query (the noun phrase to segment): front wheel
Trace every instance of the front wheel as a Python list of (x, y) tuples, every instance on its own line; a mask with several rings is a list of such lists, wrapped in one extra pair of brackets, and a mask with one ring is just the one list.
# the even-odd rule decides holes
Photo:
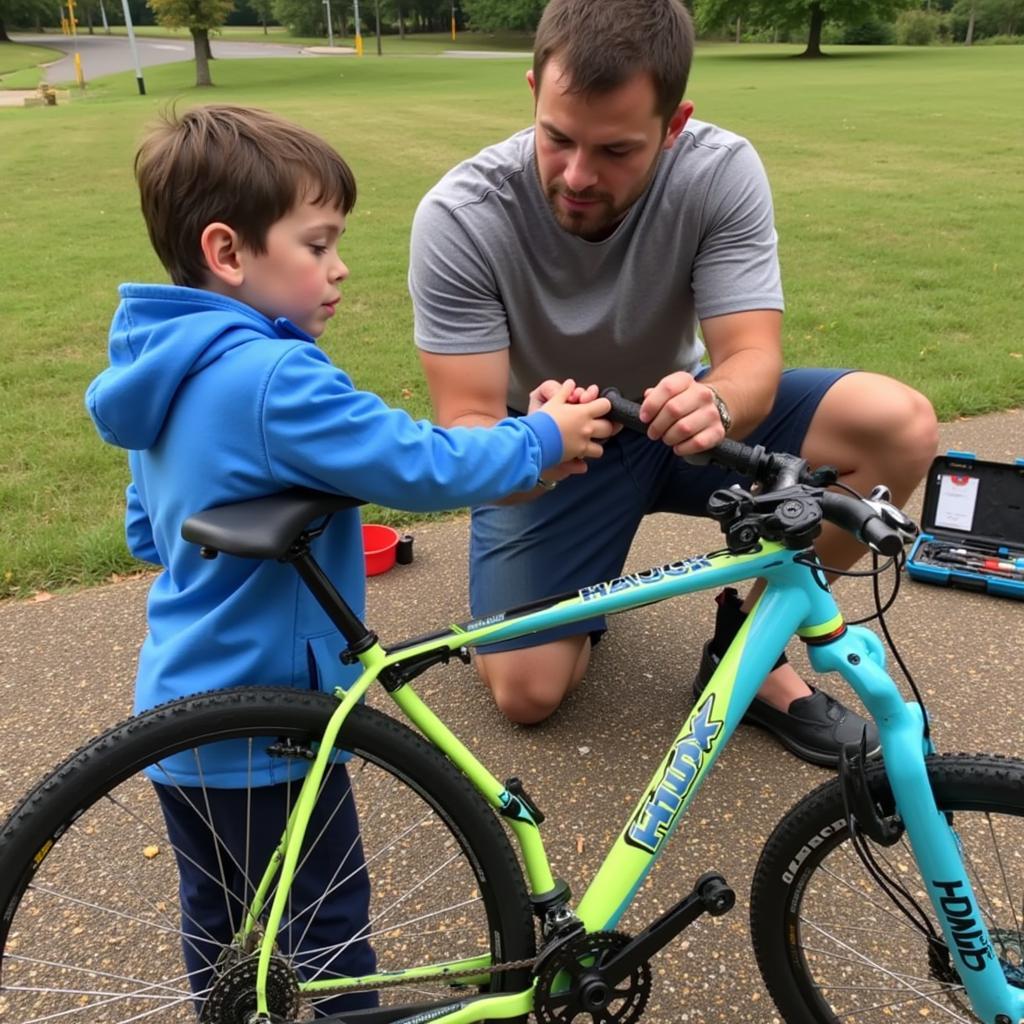
[[(200, 1019), (206, 1024), (246, 1024), (254, 1008), (256, 957), (266, 913), (247, 923), (248, 912), (309, 760), (338, 701), (328, 694), (242, 687), (174, 702), (125, 722), (82, 748), (31, 792), (0, 830), (0, 1018), (7, 1024), (57, 1020), (64, 1024), (176, 1024)], [(447, 760), (402, 724), (360, 705), (345, 721), (302, 851), (268, 977), (268, 1000), (274, 1020), (303, 1020), (371, 1005), (427, 1007), (489, 990), (516, 991), (529, 985), (529, 970), (489, 971), (492, 966), (534, 956), (533, 919), (518, 863), (491, 809)], [(359, 992), (317, 987), (354, 977), (364, 977)]]
[[(839, 1021), (875, 1024), (929, 1020), (976, 1021), (945, 943), (932, 941), (901, 912), (873, 879), (853, 848), (837, 779), (816, 789), (785, 816), (766, 844), (754, 876), (751, 903), (752, 940), (764, 981), (786, 1024), (835, 1024)], [(939, 810), (951, 813), (965, 865), (999, 959), (1010, 982), (1024, 989), (1024, 762), (985, 755), (951, 755), (927, 759), (928, 776)], [(896, 845), (884, 848), (865, 840), (886, 876), (896, 880), (928, 917), (936, 935), (942, 935), (905, 834)], [(886, 816), (894, 813), (894, 800), (882, 763), (866, 769), (871, 795)]]

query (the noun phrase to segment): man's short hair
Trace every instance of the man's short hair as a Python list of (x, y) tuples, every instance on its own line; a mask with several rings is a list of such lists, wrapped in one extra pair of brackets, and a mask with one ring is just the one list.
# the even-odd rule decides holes
[(535, 84), (539, 88), (544, 68), (551, 58), (556, 58), (565, 76), (570, 92), (585, 95), (608, 93), (641, 72), (652, 76), (656, 95), (656, 111), (666, 125), (683, 98), (693, 54), (694, 36), (691, 16), (680, 0), (550, 0), (542, 16), (535, 36), (533, 65)]
[(221, 221), (236, 230), (243, 245), (255, 252), (265, 252), (268, 229), (304, 200), (331, 205), (347, 214), (356, 202), (356, 184), (352, 172), (340, 155), (320, 137), (267, 111), (230, 105), (210, 105), (193, 108), (182, 114), (168, 112), (144, 140), (135, 156), (135, 173), (140, 192), (142, 210), (153, 247), (175, 284), (203, 288), (209, 271), (201, 250), (201, 237), (206, 225)]

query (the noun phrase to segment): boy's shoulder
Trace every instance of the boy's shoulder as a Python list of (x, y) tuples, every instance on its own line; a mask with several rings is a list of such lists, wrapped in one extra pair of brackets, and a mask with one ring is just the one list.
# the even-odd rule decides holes
[(254, 309), (232, 299), (197, 289), (157, 285), (122, 285), (121, 301), (111, 326), (109, 352), (111, 364), (90, 384), (85, 403), (105, 440), (129, 449), (144, 449), (156, 442), (186, 383), (202, 378), (205, 396), (221, 393), (260, 395), (277, 366), (294, 350), (308, 351), (313, 362), (328, 361), (309, 336), (286, 320), (272, 321)]

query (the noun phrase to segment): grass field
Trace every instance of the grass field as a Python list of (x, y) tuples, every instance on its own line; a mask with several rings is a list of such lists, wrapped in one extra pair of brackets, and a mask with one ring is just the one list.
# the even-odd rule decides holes
[(0, 89), (8, 88), (33, 89), (39, 83), (42, 73), (41, 65), (59, 60), (63, 55), (60, 51), (48, 48), (0, 41)]
[[(125, 457), (99, 443), (81, 403), (85, 385), (105, 365), (105, 339), (119, 281), (166, 279), (147, 243), (130, 172), (132, 152), (146, 123), (169, 101), (227, 100), (270, 107), (322, 133), (347, 156), (359, 177), (360, 195), (342, 250), (352, 269), (341, 313), (323, 345), (363, 385), (423, 416), (430, 408), (411, 340), (411, 310), (405, 283), (409, 223), (418, 199), (453, 163), (529, 122), (532, 107), (522, 78), (526, 60), (365, 59), (216, 61), (214, 90), (196, 92), (190, 63), (146, 69), (147, 97), (137, 97), (131, 73), (94, 83), (84, 98), (56, 108), (0, 110), (0, 173), (6, 200), (0, 209), (0, 292), (4, 297), (0, 365), (0, 595), (91, 581), (131, 568), (120, 537)], [(850, 50), (821, 63), (785, 59), (794, 49), (721, 46), (700, 50), (689, 89), (699, 114), (753, 138), (773, 180), (787, 300), (786, 353), (790, 364), (843, 364), (894, 374), (922, 388), (945, 418), (1023, 404), (1024, 378), (1021, 297), (1024, 292), (1024, 180), (1022, 174), (1024, 51), (1020, 48)]]

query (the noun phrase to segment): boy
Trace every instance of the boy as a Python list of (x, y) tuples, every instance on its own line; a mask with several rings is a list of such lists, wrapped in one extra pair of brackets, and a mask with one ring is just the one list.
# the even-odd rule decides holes
[[(381, 504), (421, 511), (463, 506), (542, 486), (540, 472), (565, 460), (599, 457), (601, 440), (611, 434), (607, 400), (574, 404), (571, 381), (548, 403), (533, 402), (529, 416), (484, 429), (442, 430), (385, 405), (376, 395), (360, 391), (314, 344), (336, 311), (347, 269), (335, 249), (356, 196), (355, 180), (343, 159), (320, 138), (269, 113), (212, 105), (169, 118), (147, 137), (136, 156), (135, 169), (149, 236), (174, 285), (124, 285), (111, 329), (110, 366), (88, 387), (87, 407), (103, 439), (129, 451), (126, 531), (133, 554), (163, 567), (149, 594), (147, 635), (139, 655), (135, 712), (190, 693), (248, 683), (331, 689), (345, 680), (337, 657), (345, 644), (289, 566), (227, 557), (207, 561), (179, 535), (182, 521), (193, 512), (297, 486), (347, 493)], [(153, 777), (179, 867), (184, 957), (198, 1006), (216, 978), (213, 966), (237, 926), (238, 910), (223, 894), (231, 886), (241, 906), (280, 835), (293, 786), (271, 762), (240, 765), (231, 749), (196, 763), (186, 754), (165, 760), (164, 777)], [(374, 970), (374, 954), (367, 939), (369, 889), (344, 765), (336, 765), (323, 806), (341, 808), (327, 822), (311, 821), (311, 835), (329, 826), (323, 848), (352, 851), (346, 882), (320, 904), (336, 864), (309, 862), (296, 877), (296, 904), (316, 903), (329, 928), (299, 920), (280, 938), (286, 952), (318, 976), (363, 974)], [(358, 615), (363, 613), (365, 584), (358, 512), (337, 513), (313, 553)], [(373, 997), (361, 994), (319, 1004), (318, 1010), (329, 1013), (373, 1004)], [(212, 837), (248, 820), (261, 822), (256, 836)]]

